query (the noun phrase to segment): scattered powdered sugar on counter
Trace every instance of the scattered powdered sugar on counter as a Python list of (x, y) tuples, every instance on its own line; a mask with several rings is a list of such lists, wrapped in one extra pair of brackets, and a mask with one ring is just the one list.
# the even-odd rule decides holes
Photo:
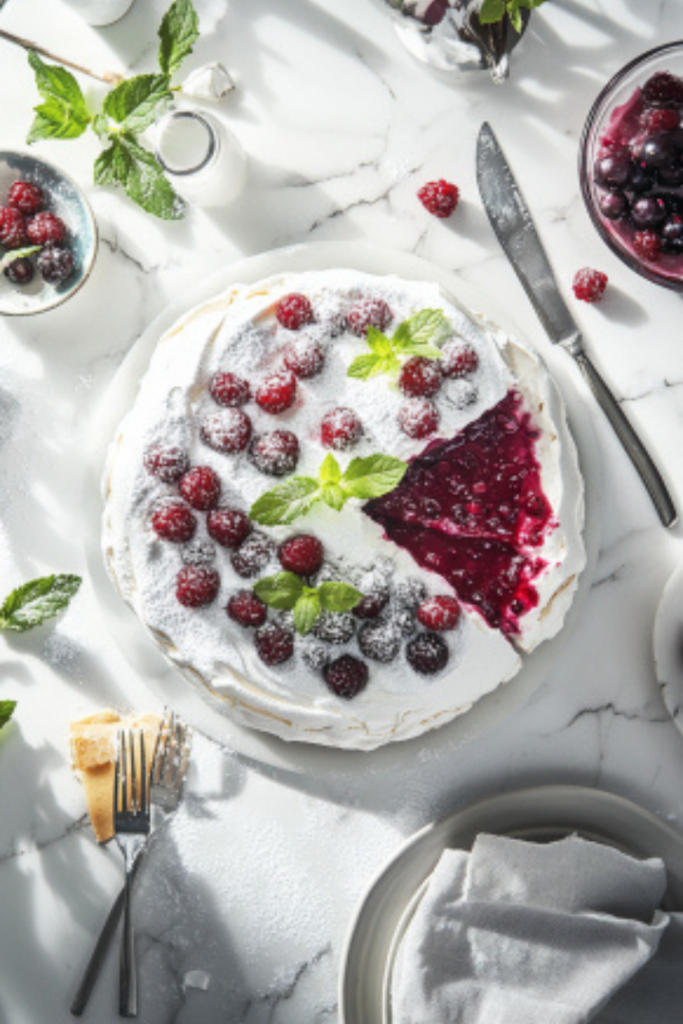
[[(175, 598), (176, 575), (188, 553), (156, 537), (149, 525), (150, 509), (175, 490), (144, 471), (143, 456), (149, 445), (165, 442), (189, 451), (192, 464), (212, 467), (222, 480), (222, 502), (246, 511), (255, 499), (281, 481), (261, 473), (246, 451), (227, 455), (201, 442), (198, 425), (219, 409), (205, 386), (216, 371), (229, 371), (248, 378), (253, 390), (267, 376), (282, 367), (283, 354), (293, 339), (307, 335), (325, 350), (322, 373), (298, 383), (295, 405), (274, 417), (252, 402), (240, 407), (250, 418), (254, 436), (276, 429), (292, 430), (300, 441), (300, 457), (294, 475), (316, 475), (327, 452), (319, 440), (322, 415), (338, 406), (353, 408), (365, 432), (352, 451), (335, 453), (343, 470), (352, 457), (387, 452), (407, 460), (427, 444), (400, 433), (395, 421), (404, 396), (383, 377), (363, 381), (346, 376), (346, 368), (357, 355), (370, 351), (361, 338), (339, 328), (340, 314), (361, 297), (381, 298), (395, 313), (387, 333), (422, 308), (443, 309), (451, 326), (445, 337), (461, 337), (477, 352), (479, 367), (469, 380), (446, 380), (441, 394), (439, 436), (449, 437), (497, 403), (517, 379), (508, 355), (509, 345), (484, 323), (474, 321), (443, 297), (437, 286), (338, 270), (273, 278), (249, 288), (237, 288), (191, 312), (160, 340), (136, 401), (113, 444), (105, 484), (107, 499), (104, 534), (105, 559), (116, 584), (166, 651), (195, 681), (198, 675), (226, 698), (239, 721), (286, 736), (337, 745), (366, 748), (424, 731), (449, 720), (518, 670), (521, 660), (504, 638), (466, 609), (457, 633), (444, 635), (452, 654), (448, 667), (432, 677), (419, 676), (408, 664), (403, 650), (392, 664), (370, 663), (371, 683), (349, 702), (329, 692), (320, 673), (315, 637), (297, 642), (295, 657), (271, 670), (258, 658), (251, 637), (227, 619), (224, 609), (235, 589), (251, 586), (256, 579), (237, 575), (227, 550), (211, 544), (201, 512), (193, 545), (220, 575), (220, 591), (215, 603), (199, 610), (183, 608)], [(408, 554), (383, 540), (381, 528), (365, 517), (352, 499), (341, 514), (322, 504), (292, 526), (265, 529), (276, 544), (295, 533), (311, 531), (323, 544), (327, 560), (320, 576), (368, 586), (382, 558), (396, 579), (419, 581), (428, 595), (448, 589), (441, 577), (419, 568)], [(273, 307), (280, 297), (294, 291), (308, 295), (317, 319), (297, 333), (277, 325)], [(520, 367), (532, 396), (548, 379), (536, 360)], [(358, 651), (356, 640), (340, 637), (332, 655)], [(562, 469), (555, 446), (546, 459), (547, 470), (556, 478)], [(259, 577), (280, 570), (274, 554), (259, 567)], [(572, 442), (559, 422), (566, 457), (571, 472)], [(569, 490), (581, 490), (574, 462)], [(564, 420), (560, 400), (552, 412)], [(391, 614), (395, 626), (402, 626), (398, 615)]]

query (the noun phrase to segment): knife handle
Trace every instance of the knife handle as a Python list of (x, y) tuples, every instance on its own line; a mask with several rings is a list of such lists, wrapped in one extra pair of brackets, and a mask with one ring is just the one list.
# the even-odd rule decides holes
[(664, 526), (669, 527), (673, 526), (677, 519), (676, 509), (662, 477), (642, 443), (607, 385), (585, 352), (575, 353), (575, 357), (595, 396), (643, 481)]

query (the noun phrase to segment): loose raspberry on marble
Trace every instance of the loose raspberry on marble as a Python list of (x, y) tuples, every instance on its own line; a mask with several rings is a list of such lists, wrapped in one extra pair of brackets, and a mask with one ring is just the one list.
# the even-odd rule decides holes
[(60, 243), (66, 238), (67, 230), (63, 220), (48, 210), (38, 213), (29, 220), (26, 227), (26, 232), (29, 239), (34, 245), (46, 245), (51, 242)]
[(243, 578), (253, 578), (261, 573), (274, 556), (274, 546), (272, 542), (266, 535), (259, 531), (252, 531), (241, 544), (237, 550), (233, 551), (231, 562), (236, 573)]
[(295, 434), (287, 430), (276, 430), (262, 435), (253, 441), (250, 450), (250, 457), (257, 468), (265, 474), (278, 477), (293, 472), (298, 462), (299, 454), (299, 443)]
[(291, 407), (295, 400), (296, 394), (296, 378), (291, 371), (284, 370), (268, 376), (256, 390), (255, 399), (258, 405), (266, 412), (273, 414), (278, 414)]
[(159, 443), (149, 447), (144, 454), (143, 463), (148, 473), (165, 483), (170, 484), (176, 483), (189, 470), (189, 460), (186, 453), (176, 445), (167, 445)]
[(642, 98), (646, 107), (655, 108), (664, 108), (677, 107), (683, 105), (683, 79), (668, 72), (658, 72), (649, 78), (642, 88)]
[(322, 370), (325, 359), (323, 350), (316, 340), (305, 335), (295, 339), (286, 346), (284, 353), (284, 365), (300, 379), (307, 379), (315, 376)]
[(209, 414), (204, 418), (200, 430), (201, 440), (208, 446), (215, 450), (225, 454), (234, 454), (244, 450), (247, 446), (252, 434), (252, 424), (249, 416), (240, 409), (234, 408), (225, 408)]
[(393, 318), (393, 312), (384, 300), (371, 298), (357, 301), (346, 315), (349, 327), (356, 335), (364, 337), (368, 328), (373, 327), (380, 331), (384, 331), (389, 325)]
[(577, 299), (590, 303), (596, 303), (600, 301), (604, 294), (608, 281), (607, 275), (602, 272), (589, 268), (584, 268), (576, 272), (573, 282), (573, 290)]
[(656, 232), (648, 230), (636, 232), (633, 238), (633, 248), (637, 256), (642, 259), (656, 262), (660, 257), (662, 246), (661, 240), (659, 236)]
[(401, 635), (399, 630), (394, 624), (383, 620), (368, 622), (361, 627), (358, 636), (358, 642), (361, 652), (367, 657), (382, 663), (389, 663), (395, 660), (399, 652), (401, 643)]
[(44, 281), (51, 284), (60, 284), (66, 281), (73, 273), (75, 261), (72, 251), (66, 247), (52, 242), (43, 247), (36, 260), (37, 267)]
[(220, 579), (216, 571), (200, 565), (188, 565), (179, 571), (177, 576), (176, 595), (177, 599), (183, 606), (195, 608), (207, 605), (214, 601), (219, 591)]
[(196, 518), (187, 505), (178, 500), (168, 499), (154, 508), (151, 515), (151, 525), (156, 534), (162, 539), (176, 543), (184, 543), (191, 540), (196, 532), (197, 524)]
[(312, 305), (307, 297), (298, 293), (292, 293), (282, 298), (275, 306), (275, 315), (281, 326), (291, 330), (297, 330), (314, 319)]
[(257, 627), (263, 625), (267, 616), (267, 606), (250, 590), (240, 590), (229, 599), (226, 609), (227, 615), (244, 627)]
[(680, 115), (677, 110), (668, 108), (656, 109), (646, 110), (643, 114), (641, 120), (643, 127), (648, 133), (653, 134), (662, 131), (671, 131), (679, 127), (680, 121)]
[(438, 595), (428, 599), (421, 604), (417, 611), (417, 618), (422, 625), (431, 630), (439, 632), (454, 629), (460, 620), (461, 610), (459, 602), (453, 597), (446, 595)]
[(345, 407), (338, 407), (326, 413), (321, 422), (321, 441), (324, 446), (336, 450), (345, 450), (356, 444), (363, 435), (363, 427), (361, 421), (352, 409)]
[(351, 699), (364, 689), (369, 679), (369, 671), (367, 666), (364, 662), (350, 654), (345, 654), (324, 666), (323, 673), (324, 679), (329, 687), (336, 695), (345, 699)]
[(42, 189), (38, 186), (29, 182), (20, 180), (14, 182), (10, 187), (8, 197), (8, 205), (17, 209), (23, 214), (27, 216), (33, 215), (42, 209), (45, 204), (45, 198)]
[(195, 509), (205, 511), (214, 508), (218, 503), (221, 491), (220, 480), (214, 470), (205, 466), (200, 466), (193, 468), (183, 475), (179, 483), (179, 490), (187, 502)]
[(431, 675), (437, 673), (447, 665), (449, 658), (449, 649), (442, 637), (436, 633), (421, 633), (406, 644), (406, 656), (412, 667), (420, 674)]
[(438, 360), (416, 356), (408, 360), (401, 369), (398, 381), (398, 386), (403, 393), (410, 397), (430, 397), (438, 391), (442, 382), (442, 371)]
[(433, 402), (425, 398), (410, 398), (401, 407), (398, 414), (398, 420), (401, 430), (410, 437), (416, 439), (421, 439), (426, 437), (437, 429), (439, 421), (439, 414)]
[(286, 570), (302, 576), (310, 576), (316, 573), (322, 566), (324, 551), (322, 543), (315, 536), (303, 534), (290, 538), (282, 543), (278, 550), (278, 557), (282, 566)]
[(255, 643), (258, 656), (266, 665), (273, 666), (281, 664), (289, 660), (294, 652), (294, 640), (291, 632), (274, 623), (268, 623), (256, 629), (255, 638)]
[(235, 407), (243, 405), (251, 399), (251, 388), (248, 381), (234, 373), (227, 371), (215, 373), (209, 383), (209, 391), (212, 397), (218, 404), (228, 407)]
[(20, 248), (26, 245), (27, 241), (27, 228), (25, 219), (22, 213), (13, 207), (6, 206), (0, 208), (0, 242), (5, 248), (10, 249)]
[(207, 513), (207, 531), (212, 538), (223, 547), (236, 548), (242, 543), (253, 529), (252, 523), (248, 516), (241, 510), (224, 506), (215, 509)]
[(416, 194), (425, 208), (436, 217), (444, 219), (450, 217), (456, 209), (459, 199), (459, 189), (453, 184), (442, 179), (426, 183)]
[(464, 377), (475, 372), (479, 365), (479, 358), (477, 352), (468, 344), (459, 340), (446, 342), (442, 349), (440, 361), (441, 370), (446, 377), (455, 379)]

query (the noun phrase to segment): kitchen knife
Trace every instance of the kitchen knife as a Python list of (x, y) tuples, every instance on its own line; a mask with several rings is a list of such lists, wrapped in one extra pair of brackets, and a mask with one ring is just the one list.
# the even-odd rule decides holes
[(496, 235), (527, 293), (551, 341), (561, 346), (575, 358), (596, 398), (641, 477), (663, 524), (669, 528), (677, 521), (676, 509), (662, 477), (609, 388), (584, 350), (581, 334), (559, 290), (550, 264), (527, 207), (502, 150), (489, 124), (485, 122), (480, 130), (477, 147), (477, 180), (484, 207)]

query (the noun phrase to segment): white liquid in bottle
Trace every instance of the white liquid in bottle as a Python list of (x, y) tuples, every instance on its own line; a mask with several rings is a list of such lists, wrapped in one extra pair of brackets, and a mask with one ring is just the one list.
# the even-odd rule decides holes
[(224, 205), (235, 199), (244, 186), (246, 178), (246, 156), (237, 138), (223, 125), (208, 113), (191, 110), (171, 110), (158, 121), (156, 137), (156, 156), (172, 185), (179, 195), (194, 205), (208, 207)]

